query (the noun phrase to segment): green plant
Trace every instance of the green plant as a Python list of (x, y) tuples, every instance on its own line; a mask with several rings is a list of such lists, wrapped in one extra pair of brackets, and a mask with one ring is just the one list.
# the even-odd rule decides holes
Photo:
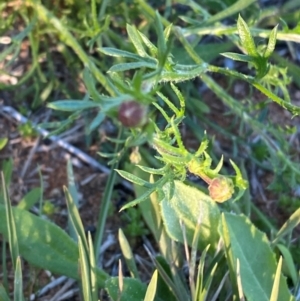
[[(112, 300), (246, 300), (278, 301), (297, 300), (299, 281), (297, 267), (293, 260), (296, 254), (290, 246), (292, 230), (300, 223), (300, 209), (296, 210), (279, 230), (253, 204), (249, 193), (245, 165), (238, 153), (246, 149), (247, 164), (254, 164), (266, 170), (273, 170), (277, 177), (284, 175), (288, 180), (288, 188), (295, 187), (300, 178), (299, 165), (290, 155), (290, 147), (285, 139), (288, 131), (280, 130), (264, 118), (260, 109), (273, 101), (297, 116), (300, 108), (291, 103), (287, 86), (290, 80), (285, 69), (269, 63), (277, 40), (299, 42), (299, 32), (286, 26), (282, 29), (272, 23), (274, 29), (269, 31), (259, 27), (265, 16), (251, 15), (250, 7), (255, 1), (227, 1), (215, 3), (208, 1), (200, 5), (193, 1), (188, 2), (190, 16), (181, 17), (190, 25), (185, 28), (171, 25), (167, 19), (168, 10), (163, 17), (143, 0), (130, 1), (133, 9), (143, 13), (145, 23), (141, 26), (127, 25), (127, 33), (131, 44), (125, 43), (110, 27), (110, 21), (116, 23), (115, 17), (105, 16), (105, 11), (122, 12), (130, 22), (131, 11), (123, 4), (115, 8), (109, 7), (109, 1), (91, 2), (90, 10), (78, 3), (69, 7), (77, 16), (71, 20), (68, 9), (62, 10), (66, 22), (58, 17), (43, 4), (33, 1), (25, 2), (33, 12), (33, 21), (25, 17), (26, 28), (22, 37), (29, 35), (34, 58), (33, 71), (42, 74), (38, 66), (39, 48), (33, 37), (42, 35), (39, 27), (34, 27), (36, 22), (48, 24), (44, 30), (47, 34), (57, 31), (60, 40), (75, 53), (69, 56), (85, 66), (82, 76), (87, 92), (82, 100), (70, 99), (51, 102), (47, 106), (57, 111), (72, 112), (67, 118), (58, 114), (60, 120), (40, 125), (53, 129), (52, 135), (62, 131), (88, 111), (95, 115), (85, 124), (88, 134), (98, 128), (106, 118), (110, 118), (118, 131), (117, 136), (108, 140), (115, 145), (113, 151), (99, 152), (102, 157), (109, 160), (111, 168), (102, 202), (94, 241), (85, 233), (78, 209), (78, 194), (70, 161), (67, 166), (68, 188), (64, 188), (68, 209), (68, 233), (43, 218), (27, 212), (38, 199), (42, 210), (43, 188), (32, 190), (23, 198), (18, 207), (12, 208), (7, 194), (12, 171), (12, 161), (4, 163), (0, 199), (0, 232), (4, 237), (2, 255), (5, 264), (5, 244), (8, 240), (17, 283), (22, 283), (19, 254), (32, 265), (80, 280), (84, 300), (98, 300), (98, 289), (105, 289)], [(96, 265), (99, 254), (114, 185), (118, 178), (117, 173), (133, 183), (137, 198), (122, 207), (133, 220), (130, 231), (144, 230), (135, 211), (142, 215), (154, 238), (160, 251), (158, 255), (149, 252), (154, 271), (148, 287), (142, 280), (132, 249), (123, 231), (119, 230), (118, 237), (124, 259), (131, 277), (124, 277), (120, 265), (118, 277), (111, 277)], [(227, 58), (248, 63), (252, 68), (248, 74), (216, 66), (202, 58), (197, 46), (205, 33), (227, 37), (228, 42), (220, 52), (229, 51), (235, 46), (245, 53), (223, 52)], [(210, 109), (196, 100), (194, 87), (189, 82), (198, 78), (227, 105), (235, 121), (240, 124), (237, 132), (220, 127), (205, 114)], [(244, 81), (267, 97), (268, 101), (257, 105), (235, 99), (210, 74), (225, 75), (225, 79)], [(226, 156), (214, 154), (208, 127), (214, 128), (231, 138), (232, 148)], [(181, 129), (184, 123), (192, 129), (202, 126), (201, 131), (194, 131), (197, 145), (196, 151), (187, 147)], [(96, 44), (101, 56), (111, 56), (116, 62), (109, 70), (109, 77), (102, 73), (112, 61), (102, 62), (87, 53)], [(242, 10), (246, 10), (247, 23), (240, 15), (236, 25), (225, 26), (220, 21)], [(252, 209), (266, 226), (266, 233), (261, 232), (251, 221)], [(0, 286), (1, 297), (8, 301), (7, 269), (4, 263), (4, 288)], [(266, 46), (259, 46), (253, 39), (258, 36), (270, 38)], [(33, 108), (40, 104), (41, 89), (37, 83)], [(50, 95), (55, 83), (53, 76), (49, 85), (44, 86), (44, 95)], [(15, 300), (22, 300), (22, 286), (15, 286)], [(248, 142), (247, 138), (254, 134), (259, 135), (259, 143)], [(191, 174), (205, 182), (197, 185), (189, 180)], [(134, 148), (132, 164), (127, 163), (127, 154)], [(281, 191), (280, 181), (274, 177), (274, 185)], [(185, 55), (186, 61), (181, 61), (176, 51)], [(20, 46), (21, 37), (17, 37), (13, 46)], [(254, 19), (258, 20), (250, 27), (246, 24)], [(219, 6), (225, 9), (214, 15), (209, 12), (219, 11)], [(88, 43), (87, 49), (78, 37)], [(290, 278), (292, 284), (287, 285), (286, 276)], [(153, 28), (157, 37), (153, 43)], [(129, 207), (139, 205), (138, 211)], [(167, 8), (171, 8), (170, 2), (166, 1)], [(193, 33), (193, 40), (186, 38)], [(291, 0), (287, 5), (295, 5)]]

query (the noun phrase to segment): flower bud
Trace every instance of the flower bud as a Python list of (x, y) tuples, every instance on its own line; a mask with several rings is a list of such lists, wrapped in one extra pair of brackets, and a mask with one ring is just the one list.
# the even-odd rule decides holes
[(118, 117), (119, 121), (121, 122), (123, 126), (128, 127), (136, 127), (143, 126), (147, 121), (147, 114), (148, 108), (147, 106), (133, 100), (131, 101), (124, 102), (119, 106)]
[(231, 179), (224, 176), (218, 176), (212, 180), (208, 188), (210, 196), (214, 201), (222, 203), (230, 199), (234, 192), (234, 187), (233, 183)]

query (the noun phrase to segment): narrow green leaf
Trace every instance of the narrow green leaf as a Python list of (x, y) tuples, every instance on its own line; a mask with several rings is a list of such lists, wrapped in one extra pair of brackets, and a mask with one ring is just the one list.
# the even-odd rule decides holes
[(61, 101), (57, 101), (47, 104), (47, 108), (48, 107), (55, 110), (66, 111), (73, 112), (71, 111), (76, 111), (93, 108), (100, 108), (101, 105), (100, 104), (93, 101), (87, 101), (89, 100), (84, 101), (78, 100), (59, 100)]
[(149, 284), (148, 285), (146, 293), (144, 300), (145, 301), (154, 301), (155, 296), (156, 292), (158, 276), (158, 272), (159, 271), (155, 270), (152, 276)]
[[(117, 49), (113, 48), (104, 47), (102, 48), (97, 49), (104, 54), (116, 57), (121, 57), (128, 58), (147, 63), (156, 65), (157, 64), (157, 60), (154, 58), (149, 56), (145, 57), (140, 56), (136, 54), (122, 50)], [(146, 44), (146, 42), (147, 37), (142, 34), (143, 33), (138, 32), (139, 35), (148, 48), (150, 47), (151, 48), (150, 51), (153, 51), (152, 47), (153, 46), (156, 50), (156, 47), (149, 41), (149, 39)], [(150, 43), (149, 45), (147, 44), (148, 43)]]
[[(77, 210), (78, 207), (79, 209), (79, 199), (77, 189), (76, 187), (74, 174), (72, 164), (70, 159), (68, 159), (67, 162), (67, 170), (68, 186), (68, 190), (70, 194), (71, 198), (71, 202), (73, 203)], [(75, 227), (75, 226), (72, 220), (72, 214), (69, 209), (68, 212), (68, 232), (71, 237), (77, 242), (77, 238), (79, 234)], [(68, 204), (68, 199), (67, 201), (67, 206)]]
[(117, 64), (112, 66), (108, 71), (109, 72), (123, 72), (129, 70), (140, 68), (145, 68), (156, 69), (157, 65), (152, 63), (149, 63), (141, 61), (141, 62), (123, 63)]
[(241, 54), (229, 52), (224, 52), (226, 53), (221, 53), (219, 54), (225, 57), (229, 58), (235, 61), (240, 61), (250, 63), (254, 63), (255, 60), (254, 59), (252, 56)]
[(272, 292), (270, 297), (270, 301), (278, 301), (279, 293), (280, 280), (282, 264), (282, 257), (280, 257), (279, 260), (278, 265), (276, 271), (275, 277), (272, 289)]
[(269, 58), (272, 54), (275, 48), (276, 43), (277, 31), (278, 25), (276, 25), (274, 29), (271, 32), (269, 39), (268, 44), (263, 56), (266, 58)]
[(20, 256), (18, 256), (16, 262), (15, 272), (14, 283), (14, 301), (24, 301), (23, 290), (23, 285), (22, 272), (22, 268)]
[(103, 112), (99, 111), (96, 116), (92, 121), (89, 126), (88, 131), (90, 133), (94, 130), (99, 127), (104, 120), (105, 118), (105, 114)]
[(202, 249), (206, 248), (209, 243), (211, 246), (210, 251), (213, 252), (217, 246), (219, 239), (218, 231), (216, 226), (219, 222), (220, 214), (218, 207), (214, 201), (207, 195), (195, 188), (184, 184), (178, 181), (174, 181), (175, 187), (173, 196), (170, 200), (166, 198), (168, 190), (170, 189), (170, 182), (164, 185), (163, 190), (165, 194), (165, 198), (160, 203), (162, 216), (168, 234), (176, 241), (184, 242), (183, 236), (180, 224), (182, 221), (185, 225), (187, 240), (190, 246), (192, 244), (195, 231), (200, 220), (201, 223), (199, 238), (199, 247)]
[(8, 237), (9, 247), (13, 264), (14, 269), (16, 269), (16, 262), (19, 255), (18, 237), (17, 236), (16, 227), (13, 214), (11, 205), (8, 194), (8, 189), (6, 185), (4, 176), (3, 172), (1, 172), (2, 192), (3, 190), (4, 198), (4, 202), (6, 210), (5, 209), (6, 215), (6, 220), (8, 233)]
[(97, 268), (97, 264), (94, 252), (94, 248), (92, 240), (91, 234), (92, 233), (88, 232), (88, 244), (89, 252), (88, 257), (89, 255), (90, 271), (90, 275), (91, 291), (92, 299), (93, 301), (98, 300), (98, 291), (97, 276), (96, 272)]
[(120, 170), (116, 170), (120, 176), (121, 176), (127, 180), (131, 182), (140, 186), (142, 186), (146, 188), (153, 188), (154, 184), (152, 184), (132, 174), (125, 171)]
[(86, 250), (83, 244), (80, 236), (78, 236), (79, 259), (80, 277), (81, 278), (83, 297), (84, 301), (92, 301), (91, 291), (92, 291), (91, 287), (90, 278), (90, 269), (86, 252)]
[(299, 225), (300, 221), (300, 208), (298, 208), (288, 219), (283, 225), (277, 233), (273, 241), (272, 242), (273, 245), (277, 243), (285, 236), (291, 233), (296, 226)]
[(156, 187), (153, 187), (149, 189), (143, 194), (137, 198), (135, 200), (128, 203), (121, 208), (120, 211), (122, 211), (126, 209), (134, 206), (148, 199), (152, 193), (156, 191)]
[(239, 14), (237, 25), (238, 32), (240, 37), (242, 46), (244, 47), (248, 55), (255, 57), (258, 57), (259, 55), (256, 48), (255, 44), (248, 26), (241, 16)]
[(118, 232), (118, 237), (120, 246), (128, 268), (130, 272), (131, 277), (135, 278), (140, 279), (138, 272), (138, 271), (133, 254), (128, 241), (121, 228), (120, 228)]
[(166, 40), (164, 36), (163, 25), (161, 21), (161, 18), (158, 12), (159, 11), (156, 11), (155, 16), (155, 26), (157, 35), (158, 53), (158, 59), (161, 63), (162, 61), (162, 59), (165, 55), (167, 50), (166, 41)]
[(193, 79), (194, 78), (201, 75), (201, 74), (206, 72), (208, 68), (208, 64), (204, 63), (192, 70), (187, 71), (183, 71), (174, 69), (175, 70), (171, 72), (167, 71), (163, 71), (162, 74), (157, 78), (159, 78), (159, 82), (175, 82), (175, 83)]
[(87, 242), (83, 225), (79, 214), (78, 209), (70, 193), (66, 187), (64, 187), (64, 191), (66, 199), (68, 210), (68, 215), (71, 222), (76, 232), (77, 236), (79, 236), (84, 247), (86, 252), (87, 252), (88, 248), (88, 246)]
[(208, 24), (212, 24), (216, 22), (220, 21), (233, 15), (244, 10), (245, 9), (249, 6), (256, 2), (258, 0), (238, 0), (231, 5), (229, 6), (225, 9), (215, 14), (209, 18), (203, 23), (207, 26)]
[(18, 204), (17, 207), (20, 209), (27, 210), (31, 209), (34, 204), (39, 200), (41, 193), (41, 188), (39, 187), (35, 188), (34, 188), (25, 195)]
[(138, 31), (135, 27), (128, 24), (127, 23), (126, 29), (127, 27), (127, 32), (131, 41), (133, 44), (138, 54), (142, 57), (149, 57), (145, 50), (140, 37)]
[[(233, 268), (233, 269), (236, 274), (236, 263), (238, 258), (240, 262), (240, 266), (241, 280), (244, 293), (248, 301), (254, 301), (258, 300), (263, 301), (269, 301), (273, 285), (273, 281), (276, 271), (276, 265), (275, 256), (270, 247), (269, 243), (265, 234), (260, 231), (251, 223), (249, 219), (244, 216), (238, 216), (228, 213), (223, 213), (222, 216), (221, 229), (220, 233), (224, 240), (229, 263)], [(286, 281), (282, 275), (280, 279), (279, 296), (278, 301), (289, 301), (294, 300), (288, 289)]]
[(217, 262), (212, 269), (206, 281), (202, 292), (199, 300), (203, 301), (208, 300), (205, 298), (207, 298), (210, 287), (216, 271), (218, 264)]
[[(88, 92), (88, 96), (90, 95), (93, 100), (93, 101), (98, 102), (102, 100), (102, 98), (96, 87), (95, 79), (93, 75), (91, 74), (90, 70), (86, 67), (85, 66), (83, 73), (83, 80), (86, 88)], [(89, 99), (84, 99), (87, 100)]]
[(295, 288), (297, 285), (298, 273), (296, 269), (296, 266), (294, 262), (292, 254), (286, 246), (282, 244), (277, 244), (276, 247), (278, 248), (282, 255), (284, 259), (286, 267), (288, 271), (289, 275), (293, 282)]
[(173, 24), (172, 23), (168, 25), (164, 30), (164, 37), (167, 42), (168, 40), (173, 27)]
[(151, 59), (155, 65), (156, 63), (157, 65), (157, 60), (153, 58), (156, 58), (157, 57), (157, 53), (158, 51), (156, 46), (149, 40), (147, 36), (140, 32), (138, 32), (142, 40), (146, 46), (149, 50), (151, 54), (153, 57)]
[(237, 283), (239, 299), (242, 301), (246, 300), (245, 299), (243, 291), (242, 283), (241, 279), (240, 268), (240, 262), (238, 258), (237, 261), (237, 269), (236, 273), (237, 279)]
[(205, 261), (208, 249), (209, 249), (210, 245), (208, 245), (203, 251), (200, 258), (198, 266), (198, 271), (196, 281), (195, 294), (196, 300), (200, 300), (200, 297), (203, 290), (203, 286), (204, 272)]
[(147, 172), (147, 173), (160, 175), (164, 174), (164, 173), (166, 169), (165, 167), (157, 169), (148, 167), (147, 166), (135, 165), (143, 171)]

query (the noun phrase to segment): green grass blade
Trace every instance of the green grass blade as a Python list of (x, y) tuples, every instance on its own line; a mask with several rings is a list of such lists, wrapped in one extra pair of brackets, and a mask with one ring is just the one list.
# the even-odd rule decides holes
[(222, 20), (231, 16), (244, 10), (249, 6), (258, 1), (256, 0), (238, 0), (233, 4), (220, 12), (215, 14), (206, 21), (204, 22), (205, 26)]
[[(76, 187), (74, 174), (71, 161), (68, 158), (67, 165), (67, 170), (68, 186), (68, 190), (69, 192), (73, 203), (76, 208), (79, 208), (79, 200), (78, 193)], [(73, 222), (72, 224), (71, 212), (68, 211), (68, 232), (70, 236), (75, 240), (73, 241), (77, 241), (78, 233), (75, 228)]]
[(78, 210), (74, 201), (70, 193), (66, 187), (64, 187), (64, 190), (67, 203), (68, 211), (69, 218), (77, 234), (81, 239), (81, 243), (82, 243), (86, 251), (88, 250), (88, 246), (84, 229)]
[(280, 241), (283, 237), (291, 233), (296, 226), (299, 225), (300, 221), (300, 208), (298, 208), (289, 218), (280, 229), (277, 233), (273, 241), (272, 242), (273, 245)]
[(128, 268), (130, 272), (131, 277), (135, 278), (140, 279), (134, 257), (128, 241), (121, 228), (120, 228), (118, 232), (118, 237), (120, 246)]
[(282, 264), (282, 257), (280, 257), (276, 271), (275, 277), (273, 285), (272, 292), (270, 297), (270, 301), (277, 301), (281, 299), (278, 299), (279, 295), (280, 280)]
[(17, 258), (15, 271), (14, 286), (14, 301), (24, 301), (23, 290), (23, 286), (22, 271), (21, 260), (19, 256)]
[(203, 251), (200, 258), (198, 266), (198, 271), (196, 280), (195, 295), (196, 300), (201, 300), (201, 293), (203, 289), (204, 270), (206, 256), (207, 254), (207, 252), (210, 246), (208, 245)]
[(144, 300), (145, 301), (154, 301), (155, 296), (156, 292), (158, 276), (158, 272), (156, 269), (153, 274), (149, 284), (148, 285), (146, 293)]
[(83, 297), (84, 301), (93, 301), (92, 298), (91, 292), (92, 290), (90, 280), (90, 267), (89, 265), (85, 247), (83, 244), (80, 236), (78, 236), (79, 259), (80, 279), (81, 277), (82, 289)]
[(297, 284), (298, 275), (294, 261), (292, 255), (290, 251), (285, 245), (281, 244), (277, 244), (276, 247), (278, 248), (282, 255), (284, 259), (285, 265), (288, 271), (290, 278), (291, 278), (295, 288)]
[(93, 242), (92, 241), (91, 233), (89, 231), (88, 233), (88, 237), (89, 255), (90, 270), (91, 288), (92, 301), (97, 301), (98, 299), (98, 293), (97, 274), (96, 275), (97, 264), (95, 258)]
[(17, 236), (16, 227), (12, 211), (12, 209), (8, 194), (8, 189), (6, 186), (5, 180), (3, 172), (1, 172), (2, 189), (4, 196), (4, 200), (6, 215), (6, 220), (8, 232), (8, 239), (10, 251), (11, 256), (14, 269), (16, 269), (17, 257), (18, 259), (19, 253), (18, 241)]
[(48, 104), (47, 107), (48, 107), (55, 110), (71, 112), (87, 109), (94, 108), (100, 108), (100, 104), (96, 102), (92, 101), (87, 101), (89, 100), (84, 101), (78, 100), (58, 100), (60, 101), (55, 101)]
[[(111, 171), (108, 177), (104, 192), (102, 199), (101, 206), (98, 218), (97, 229), (95, 236), (94, 247), (94, 251), (96, 260), (99, 256), (100, 252), (100, 248), (103, 238), (105, 227), (109, 209), (110, 204), (114, 187), (117, 178), (117, 174), (114, 170), (118, 168), (118, 161), (116, 161), (111, 168)], [(114, 148), (114, 153), (118, 153), (122, 146), (122, 144), (116, 143), (115, 150)], [(118, 134), (117, 139), (121, 139), (122, 137), (123, 131), (121, 127)]]
[(212, 269), (206, 281), (202, 291), (201, 294), (199, 301), (209, 301), (207, 298), (212, 281), (218, 265), (218, 263), (216, 263)]

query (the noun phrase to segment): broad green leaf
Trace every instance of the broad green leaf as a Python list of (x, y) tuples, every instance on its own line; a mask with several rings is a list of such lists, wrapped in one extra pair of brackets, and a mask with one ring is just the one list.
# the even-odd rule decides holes
[(145, 301), (153, 301), (155, 297), (157, 285), (158, 276), (158, 272), (156, 269), (153, 274), (149, 284), (147, 288), (146, 294), (144, 300)]
[(223, 56), (231, 59), (236, 61), (240, 61), (250, 63), (254, 63), (255, 60), (254, 60), (252, 56), (241, 54), (229, 52), (225, 52), (227, 53), (219, 53)]
[(161, 202), (161, 207), (162, 217), (168, 234), (175, 240), (182, 242), (184, 242), (180, 221), (182, 221), (185, 227), (187, 238), (189, 245), (192, 245), (195, 229), (197, 228), (197, 224), (200, 223), (199, 246), (203, 250), (209, 243), (211, 246), (210, 250), (215, 250), (219, 239), (218, 228), (220, 213), (217, 205), (210, 197), (199, 190), (193, 187), (184, 184), (178, 181), (174, 181), (175, 187), (173, 196), (171, 199), (167, 199), (168, 192), (170, 188), (170, 184), (168, 183), (164, 185), (163, 190), (165, 194), (165, 198)]
[[(236, 267), (237, 259), (239, 259), (241, 280), (244, 293), (248, 301), (269, 301), (271, 294), (277, 265), (274, 254), (271, 249), (269, 243), (265, 234), (260, 231), (251, 223), (249, 219), (241, 215), (239, 216), (228, 213), (223, 213), (221, 222), (220, 233), (224, 242), (227, 255), (227, 259), (232, 270), (236, 272)], [(290, 301), (294, 300), (288, 289), (285, 278), (282, 275), (280, 279), (279, 296), (278, 301)]]
[[(34, 215), (24, 210), (17, 208), (12, 208), (12, 210), (15, 222), (20, 254), (23, 258), (33, 265), (50, 271), (56, 273), (67, 276), (71, 278), (79, 279), (78, 270), (78, 258), (79, 256), (77, 244), (60, 228), (51, 222)], [(7, 222), (6, 215), (6, 211), (4, 205), (0, 204), (0, 232), (6, 239), (8, 236)], [(104, 271), (97, 269), (97, 280), (100, 287), (104, 287), (104, 281), (109, 277)]]
[(113, 301), (139, 301), (144, 300), (144, 299), (146, 292), (146, 285), (139, 281), (139, 280), (132, 278), (123, 278), (123, 289), (121, 293), (119, 290), (119, 278), (117, 277), (110, 277), (105, 283), (105, 287), (110, 297)]
[(10, 299), (2, 283), (0, 283), (0, 300), (3, 301), (10, 301)]
[(276, 42), (277, 31), (278, 25), (276, 25), (274, 29), (271, 32), (269, 39), (268, 44), (263, 56), (266, 58), (269, 58), (273, 52), (275, 48)]
[(122, 63), (114, 65), (107, 71), (110, 72), (122, 72), (133, 69), (142, 68), (147, 68), (154, 69), (156, 68), (156, 64), (144, 62), (142, 61), (140, 62)]
[(2, 150), (6, 145), (8, 141), (8, 138), (6, 137), (2, 138), (0, 138), (0, 150)]
[(87, 101), (89, 100), (84, 101), (78, 100), (62, 100), (60, 101), (56, 101), (48, 104), (47, 106), (52, 109), (56, 110), (65, 111), (70, 111), (68, 112), (76, 111), (93, 108), (100, 108), (101, 105), (99, 103), (92, 101)]
[(248, 26), (241, 16), (239, 14), (237, 25), (238, 32), (240, 37), (242, 46), (244, 47), (248, 55), (255, 57), (258, 57), (258, 53), (253, 39), (250, 31)]
[(22, 269), (21, 260), (20, 256), (18, 256), (16, 262), (15, 274), (14, 279), (14, 301), (23, 301), (24, 299), (23, 292), (23, 288)]
[(18, 204), (17, 207), (20, 209), (27, 210), (31, 209), (34, 204), (38, 201), (41, 195), (41, 188), (39, 187), (35, 188), (34, 188), (25, 195)]

